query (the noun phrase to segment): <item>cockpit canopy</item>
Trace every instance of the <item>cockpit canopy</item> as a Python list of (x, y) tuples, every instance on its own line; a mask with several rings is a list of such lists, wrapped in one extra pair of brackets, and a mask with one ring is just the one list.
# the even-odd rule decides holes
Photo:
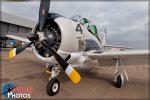
[(89, 20), (86, 18), (82, 18), (81, 16), (77, 15), (73, 17), (72, 16), (72, 20), (78, 22), (79, 22), (83, 25), (87, 26), (88, 31), (92, 33), (95, 37), (96, 36), (98, 35), (97, 31), (97, 27)]

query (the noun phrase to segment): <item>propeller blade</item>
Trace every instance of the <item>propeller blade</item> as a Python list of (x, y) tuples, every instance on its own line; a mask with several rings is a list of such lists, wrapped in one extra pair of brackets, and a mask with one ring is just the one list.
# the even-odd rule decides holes
[(41, 2), (39, 12), (39, 31), (42, 32), (43, 30), (43, 28), (45, 24), (47, 15), (48, 15), (50, 4), (50, 0), (41, 0)]
[(27, 43), (23, 45), (18, 46), (18, 47), (13, 49), (9, 51), (9, 58), (11, 58), (15, 56), (24, 50), (32, 44), (34, 43), (32, 42), (28, 42), (30, 43)]
[(43, 41), (41, 42), (43, 46), (50, 50), (50, 51), (54, 57), (60, 65), (67, 75), (72, 81), (73, 83), (78, 84), (80, 82), (81, 78), (78, 72), (69, 64), (60, 56), (52, 49)]

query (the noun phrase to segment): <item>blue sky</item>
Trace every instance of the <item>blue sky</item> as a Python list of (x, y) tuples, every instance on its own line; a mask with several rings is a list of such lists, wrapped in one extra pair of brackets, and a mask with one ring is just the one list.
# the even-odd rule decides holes
[[(66, 17), (71, 17), (75, 15), (80, 15), (89, 19), (97, 26), (98, 30), (99, 33), (103, 31), (106, 26), (108, 31), (107, 36), (108, 44), (114, 45), (118, 45), (132, 47), (135, 49), (148, 49), (148, 1), (138, 2), (139, 1), (131, 2), (132, 1), (121, 2), (117, 1), (113, 2), (96, 1), (92, 2), (88, 1), (82, 1), (78, 2), (76, 1), (72, 2), (62, 1), (54, 1), (52, 0), (50, 10), (50, 12), (53, 12), (58, 13)], [(39, 2), (37, 1), (35, 2), (2, 2), (1, 6), (1, 10), (19, 16), (29, 19), (36, 20), (38, 19)]]

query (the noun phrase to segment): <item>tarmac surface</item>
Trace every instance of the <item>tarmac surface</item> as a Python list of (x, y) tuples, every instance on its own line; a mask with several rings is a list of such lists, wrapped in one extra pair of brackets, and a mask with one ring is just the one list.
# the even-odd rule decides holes
[(138, 66), (126, 66), (127, 71), (130, 81), (128, 82), (126, 81), (124, 85), (120, 88), (116, 88), (113, 83), (112, 81), (114, 78), (115, 66), (111, 67), (99, 67), (97, 63), (95, 62), (90, 62), (88, 66), (81, 68), (77, 68), (77, 69), (81, 75), (82, 78), (80, 84), (76, 85), (72, 84), (72, 83), (66, 76), (62, 71), (61, 74), (59, 78), (60, 80), (60, 89), (57, 95), (56, 95), (52, 97), (48, 96), (46, 92), (46, 86), (48, 81), (49, 75), (45, 73), (45, 63), (39, 61), (31, 51), (25, 51), (20, 54), (14, 58), (12, 59), (8, 59), (7, 56), (7, 51), (2, 51), (2, 55), (1, 59), (2, 63), (1, 70), (1, 84), (12, 82), (18, 87), (33, 87), (33, 94), (31, 98), (38, 99), (149, 99), (149, 88), (150, 90), (149, 82), (148, 65)]

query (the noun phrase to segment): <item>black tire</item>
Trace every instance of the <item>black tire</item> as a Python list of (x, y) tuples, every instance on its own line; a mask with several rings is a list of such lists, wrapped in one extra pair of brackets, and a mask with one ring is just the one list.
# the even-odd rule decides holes
[(116, 86), (117, 88), (121, 88), (122, 84), (122, 82), (121, 75), (118, 75), (117, 77)]
[[(49, 96), (53, 96), (56, 95), (59, 90), (60, 84), (58, 80), (59, 79), (53, 78), (48, 82), (47, 86), (47, 90), (46, 91)], [(54, 85), (55, 85), (55, 86), (54, 87)], [(57, 87), (56, 88), (56, 86), (57, 86)], [(55, 91), (55, 89), (56, 89), (56, 90)]]

